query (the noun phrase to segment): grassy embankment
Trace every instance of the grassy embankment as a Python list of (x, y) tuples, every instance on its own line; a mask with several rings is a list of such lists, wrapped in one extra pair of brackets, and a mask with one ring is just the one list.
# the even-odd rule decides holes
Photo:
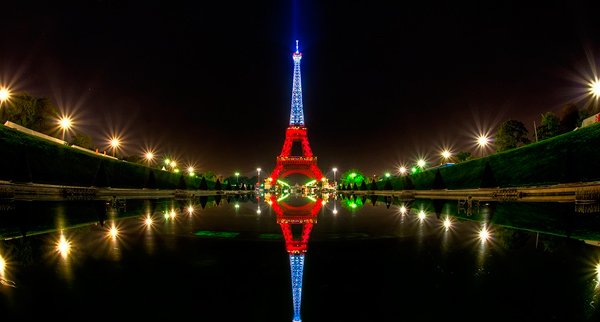
[[(587, 182), (600, 181), (600, 122), (593, 125), (549, 139), (527, 145), (513, 150), (497, 153), (465, 162), (449, 167), (439, 169), (445, 188), (450, 190), (457, 189), (476, 189), (481, 187), (482, 179), (486, 161), (489, 161), (497, 186), (502, 188), (551, 185), (562, 183)], [(404, 177), (389, 179), (394, 190), (403, 190), (407, 185), (407, 177), (412, 182), (415, 190), (430, 190), (434, 188), (435, 170), (430, 170)], [(385, 181), (377, 182), (378, 190), (384, 190)]]
[[(202, 179), (150, 168), (142, 165), (109, 158), (84, 152), (70, 147), (61, 145), (17, 131), (13, 129), (0, 125), (0, 180), (20, 182), (88, 187), (94, 186), (102, 187), (138, 189), (144, 188), (169, 190), (181, 187), (179, 179), (183, 176), (187, 190), (195, 190), (199, 188)], [(208, 189), (214, 189), (215, 182), (207, 181)], [(151, 170), (156, 180), (149, 180)]]

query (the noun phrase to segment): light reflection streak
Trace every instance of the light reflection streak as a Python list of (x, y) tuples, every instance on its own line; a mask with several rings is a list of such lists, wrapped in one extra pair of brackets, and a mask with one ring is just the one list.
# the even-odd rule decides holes
[(56, 244), (56, 251), (61, 255), (63, 259), (66, 259), (69, 254), (70, 254), (71, 250), (71, 242), (67, 240), (61, 230), (61, 234), (59, 240)]

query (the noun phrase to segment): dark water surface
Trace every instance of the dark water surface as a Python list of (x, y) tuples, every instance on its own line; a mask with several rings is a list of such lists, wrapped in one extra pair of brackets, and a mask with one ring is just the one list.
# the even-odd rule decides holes
[[(277, 202), (282, 196), (249, 196), (225, 200), (151, 200), (93, 201), (6, 201), (0, 204), (0, 255), (5, 264), (0, 273), (0, 313), (3, 318), (55, 317), (73, 319), (145, 319), (243, 321), (292, 321), (294, 314), (289, 250), (305, 247), (300, 316), (303, 321), (428, 321), (454, 319), (473, 321), (597, 321), (600, 289), (597, 267), (600, 256), (600, 214), (572, 212), (573, 204), (500, 202), (466, 209), (457, 201), (412, 200), (371, 201), (337, 196), (315, 196), (311, 200), (295, 194)], [(286, 245), (284, 223), (290, 224), (294, 242)], [(62, 235), (71, 249), (62, 253), (56, 249)], [(300, 222), (312, 224), (308, 233), (303, 235), (303, 226)], [(109, 233), (113, 226), (119, 231), (114, 237)], [(144, 221), (149, 215), (154, 220), (150, 226)], [(487, 238), (480, 234), (483, 228), (490, 232)], [(451, 224), (447, 229), (444, 225), (447, 219)]]

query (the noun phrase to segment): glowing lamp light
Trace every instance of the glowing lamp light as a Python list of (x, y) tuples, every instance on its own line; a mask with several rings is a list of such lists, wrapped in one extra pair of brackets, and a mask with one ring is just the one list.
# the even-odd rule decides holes
[(172, 160), (169, 164), (173, 169), (177, 164), (176, 161)]
[(388, 171), (386, 174), (385, 172), (385, 176), (389, 178), (391, 175)]
[(190, 205), (190, 207), (189, 205), (187, 209), (188, 211), (188, 212), (190, 215), (193, 214), (194, 210), (194, 207)]
[(171, 210), (169, 214), (170, 218), (173, 219), (176, 217), (176, 213), (175, 210)]
[(119, 139), (115, 138), (114, 138), (110, 140), (110, 145), (114, 148), (118, 147), (120, 143)]
[(422, 210), (418, 213), (418, 217), (420, 220), (424, 220), (426, 217), (426, 215), (424, 211)]
[(155, 155), (151, 152), (147, 152), (145, 155), (145, 158), (149, 161), (153, 160), (154, 156)]
[(355, 178), (357, 174), (355, 173), (351, 173), (350, 176), (351, 178)]
[(60, 238), (57, 244), (56, 249), (61, 255), (65, 259), (70, 252), (71, 250), (71, 244), (70, 242), (66, 240), (65, 236), (61, 234)]
[(59, 120), (58, 119), (58, 123), (63, 130), (69, 129), (71, 127), (72, 123), (71, 119), (67, 117), (64, 117)]
[(109, 231), (109, 236), (113, 238), (113, 239), (117, 237), (118, 235), (118, 229), (113, 225)]
[(401, 206), (400, 211), (402, 214), (406, 214), (407, 212), (407, 208), (405, 206)]
[(334, 209), (333, 212), (333, 214), (337, 214), (338, 213), (337, 209)]
[(10, 97), (10, 93), (6, 88), (2, 88), (1, 90), (0, 88), (0, 101), (4, 101), (8, 99)]
[(165, 164), (168, 165), (171, 163), (171, 160), (167, 158), (167, 159), (164, 160)]
[(411, 170), (412, 173), (416, 173), (417, 171), (417, 167), (412, 167)]
[(407, 168), (403, 166), (402, 165), (399, 170), (402, 175), (406, 174), (407, 170)]
[(600, 81), (597, 80), (599, 79), (596, 79), (589, 84), (590, 88), (590, 93), (597, 98), (600, 97)]
[(0, 257), (0, 276), (3, 275), (4, 271), (5, 271), (6, 263), (3, 257), (1, 255)]
[(145, 218), (144, 222), (147, 226), (151, 226), (153, 222), (151, 217), (149, 214), (146, 219)]
[(235, 204), (234, 208), (235, 207), (237, 209), (241, 206), (239, 204)]
[(489, 138), (487, 136), (483, 135), (477, 138), (477, 142), (480, 147), (486, 147), (489, 142)]
[(446, 159), (450, 158), (451, 154), (450, 151), (446, 150), (444, 150), (441, 155), (442, 155), (443, 158)]
[(489, 239), (490, 238), (490, 234), (488, 230), (485, 227), (480, 230), (479, 235), (480, 240), (483, 242)]
[(419, 159), (417, 164), (418, 164), (419, 167), (422, 168), (425, 166), (426, 162), (424, 159)]
[(452, 223), (450, 219), (448, 218), (446, 218), (443, 223), (444, 226), (447, 231), (450, 227), (451, 227)]

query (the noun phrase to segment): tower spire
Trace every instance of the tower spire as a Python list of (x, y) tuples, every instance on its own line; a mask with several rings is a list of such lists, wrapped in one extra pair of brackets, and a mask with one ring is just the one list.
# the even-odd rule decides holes
[(299, 52), (298, 45), (298, 40), (296, 40), (296, 51), (297, 52), (293, 53), (294, 69), (293, 82), (291, 107), (290, 126), (304, 126), (304, 118), (302, 96), (301, 75), (300, 66), (300, 62), (303, 54)]

